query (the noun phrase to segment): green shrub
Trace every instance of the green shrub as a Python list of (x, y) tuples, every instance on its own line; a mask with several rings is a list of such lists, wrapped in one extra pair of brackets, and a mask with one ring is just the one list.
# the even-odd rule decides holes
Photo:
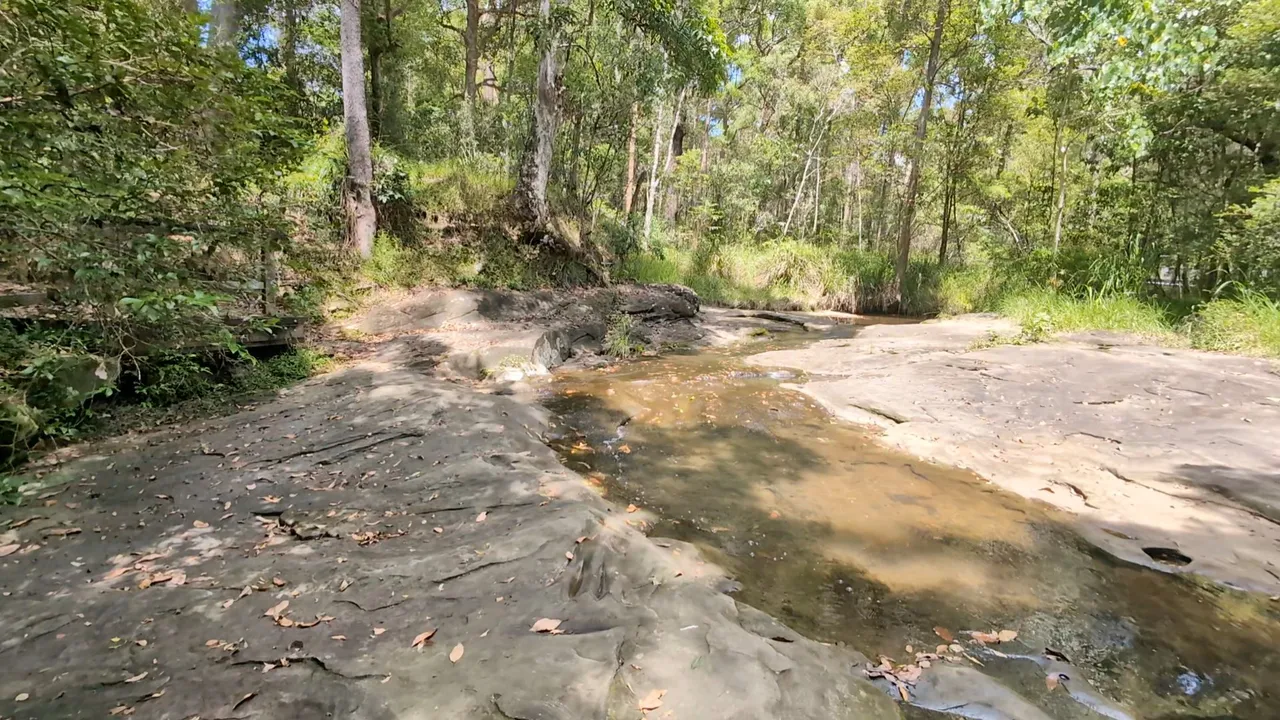
[(644, 351), (644, 345), (638, 336), (638, 329), (634, 317), (625, 313), (615, 313), (609, 320), (603, 343), (603, 349), (609, 355), (622, 358), (631, 357)]

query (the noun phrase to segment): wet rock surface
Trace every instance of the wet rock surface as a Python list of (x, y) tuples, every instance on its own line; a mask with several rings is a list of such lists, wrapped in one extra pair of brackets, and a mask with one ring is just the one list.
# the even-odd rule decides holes
[(1109, 334), (1083, 334), (1048, 343), (987, 346), (990, 335), (1017, 332), (1008, 322), (978, 315), (925, 323), (866, 327), (802, 348), (763, 353), (751, 359), (755, 365), (801, 369), (810, 377), (800, 388), (841, 418), (881, 426), (884, 442), (926, 458), (971, 469), (1000, 486), (1075, 513), (1080, 529), (1090, 541), (1125, 560), (1168, 571), (1197, 573), (1247, 589), (1280, 594), (1280, 448), (1280, 373), (1270, 361), (1148, 346)]
[[(412, 333), (373, 345), (362, 361), (233, 415), (82, 459), (58, 470), (59, 484), (23, 508), (0, 511), (1, 546), (18, 546), (0, 558), (0, 717), (45, 719), (122, 716), (161, 718), (642, 718), (898, 718), (898, 707), (855, 672), (866, 659), (852, 650), (816, 643), (723, 593), (732, 582), (690, 544), (645, 538), (646, 513), (624, 513), (606, 502), (544, 444), (545, 414), (535, 406), (436, 379), (437, 337)], [(681, 319), (688, 298), (657, 311)], [(551, 633), (531, 630), (543, 618), (561, 621)]]

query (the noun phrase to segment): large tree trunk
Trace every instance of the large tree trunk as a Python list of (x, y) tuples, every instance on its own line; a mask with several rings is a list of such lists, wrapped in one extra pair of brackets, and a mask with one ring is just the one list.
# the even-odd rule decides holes
[(282, 61), (284, 65), (286, 84), (296, 93), (301, 96), (303, 89), (298, 72), (297, 63), (297, 11), (293, 0), (287, 0), (284, 4), (283, 30), (281, 42)]
[(477, 144), (474, 124), (478, 92), (477, 77), (481, 52), (480, 43), (480, 25), (482, 14), (479, 0), (466, 0), (466, 24), (463, 32), (464, 50), (464, 71), (463, 104), (460, 126), (461, 141), (464, 154), (469, 155), (474, 153)]
[[(679, 94), (675, 111), (670, 141), (668, 145), (666, 159), (663, 176), (669, 180), (674, 172), (676, 160), (683, 154), (685, 132), (683, 118), (683, 101), (686, 91), (682, 89)], [(674, 183), (668, 183), (667, 190), (663, 200), (663, 209), (664, 217), (669, 223), (674, 221), (678, 210), (678, 191)]]
[(212, 32), (213, 45), (234, 45), (238, 34), (240, 13), (236, 0), (214, 0), (211, 7), (211, 17), (213, 25)]
[(934, 86), (938, 69), (942, 36), (949, 8), (947, 0), (939, 0), (930, 45), (930, 52), (925, 71), (923, 96), (910, 153), (909, 167), (903, 205), (902, 217), (899, 231), (893, 297), (900, 312), (903, 308), (903, 293), (908, 266), (913, 232), (913, 224), (919, 188), (920, 169), (922, 164), (929, 117), (931, 113)]
[(360, 0), (340, 0), (341, 14), (340, 38), (343, 102), (347, 156), (347, 173), (343, 187), (343, 203), (347, 226), (347, 242), (363, 257), (371, 257), (376, 226), (376, 212), (371, 197), (372, 175), (371, 141), (365, 95), (365, 83), (361, 37)]
[(539, 0), (540, 29), (538, 40), (538, 47), (541, 55), (538, 68), (536, 93), (531, 114), (531, 130), (522, 160), (517, 184), (512, 197), (512, 209), (515, 217), (539, 227), (546, 225), (550, 219), (547, 193), (557, 122), (558, 94), (556, 84), (555, 40), (551, 22), (551, 0)]
[(632, 209), (636, 187), (636, 166), (637, 132), (639, 120), (639, 106), (638, 102), (632, 102), (627, 145), (627, 158), (621, 207), (623, 216), (629, 217)]

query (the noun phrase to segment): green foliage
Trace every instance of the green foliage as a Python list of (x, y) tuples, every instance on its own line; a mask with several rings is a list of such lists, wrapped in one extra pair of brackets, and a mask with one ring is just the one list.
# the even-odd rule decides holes
[(1280, 357), (1280, 303), (1256, 292), (1244, 292), (1237, 298), (1218, 298), (1201, 305), (1188, 320), (1185, 327), (1191, 343), (1196, 348), (1221, 352)]
[(606, 353), (614, 357), (625, 358), (637, 355), (644, 351), (645, 347), (638, 334), (638, 328), (634, 317), (626, 313), (615, 313), (609, 319), (603, 343), (603, 348)]

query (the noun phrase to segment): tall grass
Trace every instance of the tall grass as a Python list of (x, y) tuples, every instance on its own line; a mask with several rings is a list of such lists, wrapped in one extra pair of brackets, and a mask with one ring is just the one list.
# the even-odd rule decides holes
[(784, 241), (757, 244), (733, 244), (697, 253), (680, 249), (629, 257), (618, 270), (619, 278), (638, 282), (683, 284), (693, 288), (708, 304), (769, 309), (831, 309), (862, 313), (900, 312), (918, 316), (949, 315), (983, 311), (1002, 314), (1024, 325), (1060, 332), (1100, 329), (1136, 333), (1155, 343), (1242, 354), (1280, 357), (1280, 303), (1260, 293), (1247, 291), (1194, 306), (1182, 307), (1144, 294), (1143, 270), (1135, 263), (1124, 259), (1109, 261), (1067, 258), (1057, 270), (1027, 263), (1015, 266), (986, 263), (940, 267), (928, 259), (913, 260), (906, 280), (901, 309), (893, 303), (894, 262), (886, 255)]
[(1242, 354), (1280, 357), (1280, 304), (1260, 293), (1245, 290), (1235, 299), (1218, 298), (1201, 305), (1184, 326), (1193, 346), (1201, 349)]

